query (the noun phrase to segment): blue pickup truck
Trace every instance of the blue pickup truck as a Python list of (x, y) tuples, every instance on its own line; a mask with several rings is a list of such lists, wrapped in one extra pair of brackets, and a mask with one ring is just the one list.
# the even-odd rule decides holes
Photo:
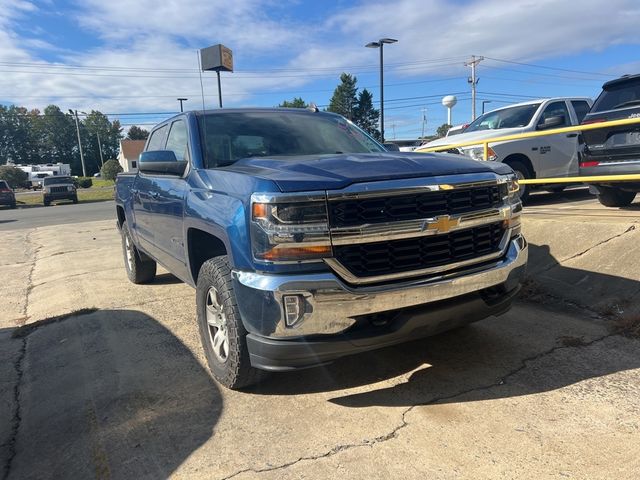
[(336, 114), (302, 109), (225, 109), (181, 114), (155, 126), (138, 161), (138, 173), (119, 174), (116, 184), (117, 224), (121, 233), (125, 267), (130, 280), (135, 283), (152, 282), (159, 264), (196, 289), (197, 317), (202, 342), (213, 376), (226, 387), (239, 389), (256, 382), (264, 371), (282, 371), (326, 364), (340, 357), (424, 337), (507, 311), (520, 288), (527, 261), (527, 245), (521, 233), (518, 182), (511, 168), (501, 163), (478, 162), (455, 155), (389, 152), (351, 122)]

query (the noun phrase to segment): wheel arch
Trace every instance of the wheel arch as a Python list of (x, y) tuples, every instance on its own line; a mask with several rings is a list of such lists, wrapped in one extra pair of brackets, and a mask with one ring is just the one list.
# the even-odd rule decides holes
[(514, 153), (507, 156), (502, 162), (509, 165), (513, 162), (519, 161), (524, 164), (528, 168), (532, 175), (532, 178), (536, 178), (536, 172), (530, 159), (525, 154), (519, 153)]
[[(187, 229), (186, 241), (187, 255), (189, 272), (192, 279), (193, 285), (197, 285), (198, 275), (201, 267), (203, 263), (212, 258), (223, 255), (230, 256), (230, 250), (225, 242), (218, 236), (210, 232), (194, 227)], [(229, 258), (230, 263), (232, 258)]]

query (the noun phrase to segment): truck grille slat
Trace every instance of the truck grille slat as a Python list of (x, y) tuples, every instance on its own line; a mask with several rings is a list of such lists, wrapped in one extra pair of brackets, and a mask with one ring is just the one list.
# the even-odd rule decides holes
[(501, 203), (502, 193), (498, 184), (484, 186), (477, 186), (454, 190), (429, 192), (407, 195), (392, 195), (387, 197), (373, 198), (333, 200), (329, 202), (329, 214), (331, 227), (345, 227), (373, 223), (390, 222), (423, 218), (431, 218), (445, 214), (454, 215), (496, 207)]
[(337, 260), (354, 275), (358, 277), (366, 277), (403, 272), (445, 265), (478, 257), (498, 252), (505, 231), (502, 221), (494, 223), (434, 236), (428, 236), (411, 239), (349, 245), (334, 247), (334, 252)]

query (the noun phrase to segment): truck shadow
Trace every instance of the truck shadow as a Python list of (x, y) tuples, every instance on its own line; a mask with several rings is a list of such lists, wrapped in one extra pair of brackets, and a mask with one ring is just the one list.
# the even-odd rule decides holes
[[(569, 311), (564, 305), (550, 305), (545, 296), (535, 302), (520, 300), (509, 313), (433, 337), (342, 359), (331, 365), (311, 370), (273, 376), (268, 383), (255, 387), (254, 394), (291, 394), (337, 391), (363, 386), (366, 391), (338, 396), (329, 401), (343, 406), (356, 408), (371, 406), (409, 406), (422, 404), (463, 402), (528, 395), (554, 390), (586, 380), (640, 367), (640, 351), (636, 340), (627, 340), (617, 336), (610, 338), (611, 325), (602, 320), (587, 321), (589, 313), (576, 309)], [(640, 291), (640, 282), (593, 272), (587, 272), (556, 265), (557, 269), (568, 277), (589, 275), (590, 282), (602, 285), (616, 285), (616, 289), (630, 293)], [(530, 245), (531, 262), (545, 262), (549, 265), (557, 264), (545, 246)], [(394, 378), (395, 385), (389, 387), (387, 381), (378, 389), (375, 384)]]
[(25, 341), (24, 356), (18, 365), (22, 375), (19, 389), (20, 421), (9, 478), (166, 478), (211, 436), (222, 409), (222, 399), (218, 387), (184, 344), (154, 319), (141, 312), (125, 310), (99, 310), (91, 313), (54, 319), (37, 327), (14, 331), (12, 342)]

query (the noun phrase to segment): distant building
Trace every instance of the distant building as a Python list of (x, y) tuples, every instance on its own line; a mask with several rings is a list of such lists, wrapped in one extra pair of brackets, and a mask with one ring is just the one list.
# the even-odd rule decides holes
[(118, 157), (118, 161), (122, 167), (124, 172), (137, 172), (139, 155), (143, 151), (146, 141), (144, 140), (134, 140), (124, 139), (120, 141), (120, 151)]

